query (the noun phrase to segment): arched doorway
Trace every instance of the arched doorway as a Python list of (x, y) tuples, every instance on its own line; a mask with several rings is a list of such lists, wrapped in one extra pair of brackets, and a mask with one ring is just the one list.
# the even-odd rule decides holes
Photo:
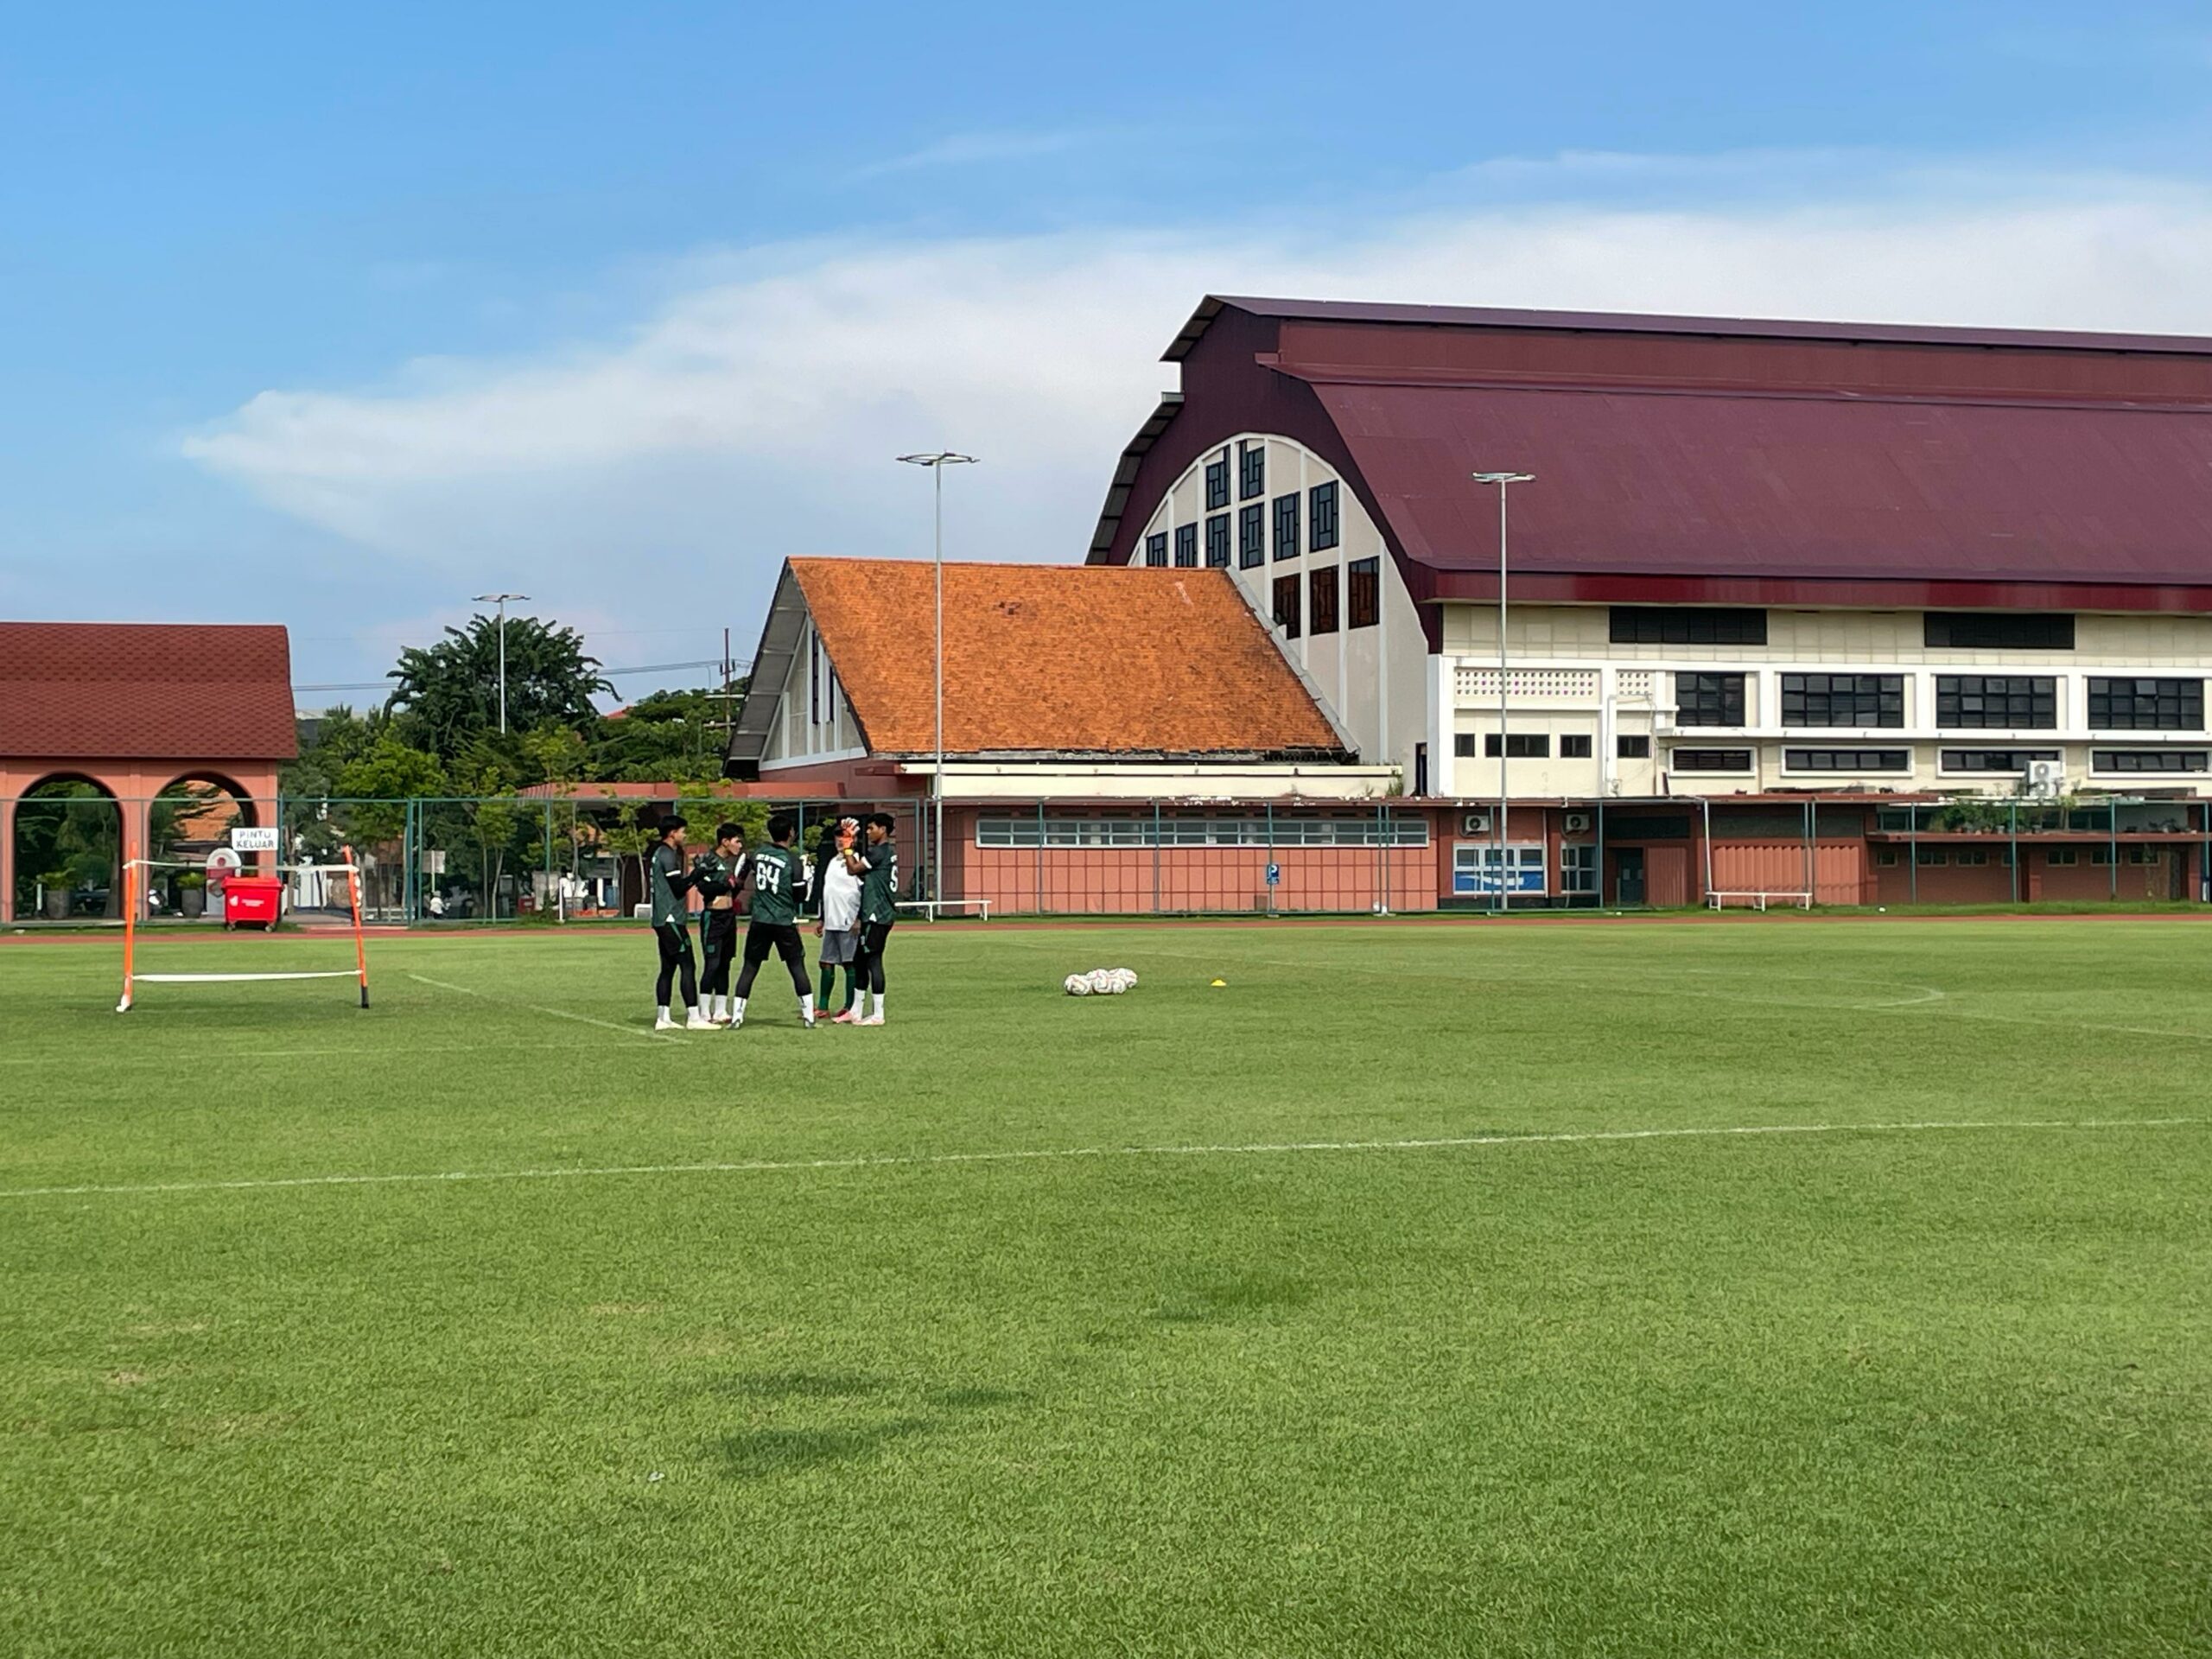
[(35, 783), (17, 799), (13, 816), (13, 915), (21, 919), (67, 920), (75, 918), (120, 918), (124, 899), (120, 874), (123, 820), (120, 803), (108, 788), (82, 775), (53, 774)]
[(163, 786), (149, 804), (147, 858), (152, 861), (145, 874), (146, 913), (195, 919), (206, 912), (211, 898), (204, 873), (194, 867), (205, 865), (210, 853), (228, 846), (232, 828), (257, 826), (255, 806), (248, 792), (230, 779), (214, 772), (181, 774)]

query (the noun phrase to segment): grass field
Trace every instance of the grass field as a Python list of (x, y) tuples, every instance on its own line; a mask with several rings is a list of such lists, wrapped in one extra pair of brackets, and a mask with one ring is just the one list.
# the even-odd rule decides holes
[[(344, 983), (152, 987), (119, 1019), (111, 944), (0, 947), (0, 1650), (10, 1654), (2183, 1655), (2212, 1649), (2212, 934), (2177, 923), (1777, 922), (1732, 925), (902, 930), (885, 1029), (798, 1031), (787, 990), (766, 976), (746, 1032), (658, 1039), (645, 1029), (651, 943), (641, 936), (457, 938), (375, 944), (376, 1007), (361, 1014)], [(171, 968), (298, 966), (344, 948), (292, 939), (159, 942)], [(1133, 995), (1066, 999), (1062, 974), (1109, 963), (1141, 971)]]

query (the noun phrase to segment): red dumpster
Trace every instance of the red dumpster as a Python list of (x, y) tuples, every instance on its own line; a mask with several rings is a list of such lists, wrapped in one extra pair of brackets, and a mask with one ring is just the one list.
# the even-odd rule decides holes
[(226, 928), (249, 926), (273, 929), (279, 918), (283, 883), (282, 878), (233, 875), (225, 884), (223, 922)]

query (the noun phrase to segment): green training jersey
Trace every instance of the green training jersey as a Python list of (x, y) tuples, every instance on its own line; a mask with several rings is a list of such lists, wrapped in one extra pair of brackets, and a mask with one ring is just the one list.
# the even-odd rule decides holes
[(889, 923), (896, 920), (895, 908), (898, 889), (897, 849), (894, 843), (888, 840), (866, 847), (861, 854), (868, 867), (861, 877), (861, 917), (863, 923)]
[[(734, 897), (741, 887), (747, 867), (747, 855), (741, 852), (728, 857), (712, 850), (700, 855), (692, 866), (692, 885), (710, 905), (715, 899), (725, 895)], [(709, 909), (700, 912), (701, 925), (706, 925), (709, 916), (715, 913)]]
[(804, 882), (804, 869), (800, 855), (792, 849), (772, 844), (759, 851), (753, 859), (753, 894), (750, 915), (754, 922), (781, 925), (796, 924)]
[(682, 894), (692, 883), (683, 870), (683, 855), (674, 847), (664, 842), (654, 848), (649, 860), (651, 918), (653, 925), (683, 925), (687, 918)]

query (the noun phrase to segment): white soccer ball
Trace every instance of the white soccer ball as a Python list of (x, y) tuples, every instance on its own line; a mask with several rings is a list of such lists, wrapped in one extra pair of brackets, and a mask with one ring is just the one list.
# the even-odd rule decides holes
[(1135, 970), (1125, 968), (1121, 968), (1114, 970), (1125, 990), (1135, 988), (1138, 982), (1138, 976)]
[(1064, 982), (1064, 988), (1068, 995), (1079, 996), (1090, 995), (1091, 987), (1086, 976), (1079, 974), (1070, 974)]
[(1097, 994), (1111, 994), (1116, 982), (1109, 969), (1097, 969), (1092, 970), (1084, 976), (1091, 991)]

